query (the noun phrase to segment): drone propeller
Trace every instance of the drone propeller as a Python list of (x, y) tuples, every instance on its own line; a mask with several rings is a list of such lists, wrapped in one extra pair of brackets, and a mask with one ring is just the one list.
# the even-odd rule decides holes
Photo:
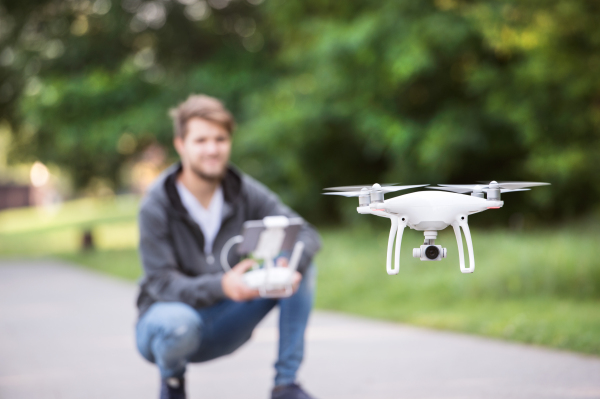
[(427, 184), (423, 185), (417, 185), (395, 186), (374, 184), (373, 186), (356, 186), (334, 187), (324, 189), (326, 190), (340, 190), (342, 191), (322, 193), (325, 195), (337, 195), (349, 197), (358, 197), (362, 195), (370, 194), (372, 191), (386, 193), (409, 189), (414, 188), (427, 186)]
[[(443, 186), (445, 187), (425, 187), (428, 189), (434, 189), (459, 193), (464, 194), (462, 193), (477, 192), (486, 192), (490, 189), (484, 188), (479, 189), (475, 188), (453, 187)], [(506, 193), (520, 191), (530, 191), (530, 189), (526, 188), (528, 189), (500, 189), (501, 193)]]
[(494, 200), (499, 201), (501, 193), (506, 193), (518, 191), (528, 191), (530, 187), (549, 185), (551, 183), (537, 182), (502, 182), (492, 181), (486, 184), (470, 185), (454, 185), (440, 184), (441, 187), (427, 187), (429, 188), (454, 192), (459, 193), (467, 193), (471, 192), (473, 196), (483, 198), (483, 194), (485, 191), (488, 200)]
[[(368, 189), (369, 190), (373, 189), (375, 185), (356, 185), (352, 186), (348, 186), (334, 187), (324, 188), (324, 190), (343, 191), (359, 191), (364, 188)], [(387, 184), (378, 184), (381, 188), (386, 187), (394, 186), (399, 183), (391, 183)]]
[(467, 193), (474, 190), (471, 189), (455, 187), (443, 187), (431, 186), (429, 187), (425, 187), (428, 189), (434, 189), (438, 190), (449, 191), (462, 194), (465, 193)]
[(359, 197), (359, 207), (367, 206), (372, 203), (384, 203), (384, 194), (386, 193), (409, 189), (414, 188), (427, 186), (427, 184), (423, 185), (410, 185), (404, 186), (382, 185), (376, 183), (371, 186), (356, 186), (334, 187), (324, 189), (326, 190), (339, 190), (341, 191), (327, 192), (322, 194), (327, 195), (336, 195), (348, 197)]
[(500, 189), (501, 193), (515, 192), (524, 191), (529, 191), (532, 189), (527, 188), (524, 188), (520, 189)]
[(531, 187), (535, 187), (539, 186), (550, 185), (550, 183), (540, 182), (501, 182), (493, 181), (484, 184), (472, 185), (457, 185), (439, 184), (443, 187), (447, 187), (460, 188), (466, 190), (465, 192), (476, 191), (483, 191), (486, 189), (499, 189), (510, 190), (525, 189)]
[(550, 183), (544, 182), (531, 182), (509, 181), (505, 181), (495, 182), (493, 181), (487, 184), (491, 186), (494, 184), (492, 183), (497, 183), (499, 188), (504, 189), (509, 189), (513, 190), (518, 189), (523, 189), (533, 187), (543, 186), (550, 185)]
[(323, 195), (336, 195), (348, 197), (358, 197), (363, 194), (359, 191), (360, 192), (331, 192), (323, 193)]

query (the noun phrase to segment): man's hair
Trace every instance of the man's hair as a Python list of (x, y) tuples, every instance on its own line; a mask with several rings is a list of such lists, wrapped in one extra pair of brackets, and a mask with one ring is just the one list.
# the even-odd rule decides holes
[(235, 128), (235, 121), (231, 113), (226, 109), (221, 101), (213, 97), (201, 94), (199, 95), (190, 95), (187, 100), (170, 110), (169, 114), (173, 120), (174, 124), (174, 137), (184, 138), (187, 132), (186, 127), (189, 120), (195, 117), (216, 123), (220, 125), (227, 130), (230, 136)]

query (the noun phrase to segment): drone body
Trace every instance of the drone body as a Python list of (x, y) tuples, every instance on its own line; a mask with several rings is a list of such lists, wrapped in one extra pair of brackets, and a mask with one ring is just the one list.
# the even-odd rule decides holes
[(492, 201), (476, 197), (444, 192), (420, 191), (385, 200), (383, 204), (373, 203), (368, 206), (358, 207), (357, 212), (364, 214), (373, 211), (382, 210), (389, 214), (406, 217), (409, 228), (420, 231), (429, 230), (443, 230), (454, 222), (459, 215), (467, 216), (471, 214), (502, 207), (504, 201)]
[[(500, 199), (501, 192), (526, 191), (526, 187), (545, 185), (549, 183), (517, 182), (498, 183), (493, 181), (486, 185), (445, 185), (441, 187), (426, 187), (432, 189), (452, 191), (446, 192), (420, 191), (385, 200), (383, 198), (384, 193), (425, 186), (427, 185), (409, 186), (382, 186), (376, 183), (371, 187), (360, 186), (336, 187), (326, 190), (342, 190), (337, 192), (324, 193), (328, 195), (340, 195), (350, 197), (359, 197), (358, 214), (369, 214), (391, 219), (391, 228), (388, 243), (386, 269), (388, 274), (393, 275), (399, 273), (401, 243), (403, 232), (405, 227), (424, 232), (425, 242), (420, 248), (413, 249), (413, 256), (424, 261), (439, 261), (446, 257), (447, 250), (436, 244), (437, 232), (449, 226), (453, 227), (457, 241), (460, 269), (464, 273), (474, 273), (475, 265), (472, 240), (468, 224), (468, 216), (489, 209), (500, 209), (504, 203)], [(469, 266), (466, 267), (461, 233), (461, 229), (465, 236), (469, 258)], [(394, 264), (392, 266), (392, 255), (395, 250)], [(471, 196), (458, 194), (472, 192)]]

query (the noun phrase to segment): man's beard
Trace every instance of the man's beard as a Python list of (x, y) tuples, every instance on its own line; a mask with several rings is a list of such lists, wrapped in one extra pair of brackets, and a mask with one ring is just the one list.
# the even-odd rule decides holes
[(193, 173), (198, 177), (208, 182), (220, 182), (224, 177), (226, 171), (225, 167), (222, 172), (218, 174), (212, 175), (207, 174), (202, 171), (198, 168), (197, 169), (194, 165), (190, 165), (190, 168)]

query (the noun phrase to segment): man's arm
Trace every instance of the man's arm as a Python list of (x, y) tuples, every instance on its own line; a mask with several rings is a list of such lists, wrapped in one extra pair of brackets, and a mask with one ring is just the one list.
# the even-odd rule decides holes
[[(255, 180), (246, 176), (250, 183), (246, 185), (247, 188), (248, 202), (250, 209), (250, 220), (256, 220), (261, 219), (267, 216), (285, 216), (290, 218), (300, 216), (282, 203), (276, 195), (263, 185)], [(311, 263), (313, 258), (321, 247), (321, 240), (319, 235), (312, 225), (305, 223), (298, 236), (298, 241), (302, 241), (305, 246), (298, 267), (298, 271), (303, 274)]]
[(209, 306), (218, 301), (227, 298), (221, 285), (222, 273), (206, 274), (194, 277), (183, 274), (178, 268), (171, 235), (168, 228), (167, 216), (160, 207), (150, 207), (144, 204), (139, 215), (140, 240), (139, 249), (145, 274), (143, 285), (149, 294), (157, 301), (173, 301), (182, 302), (196, 308)]

